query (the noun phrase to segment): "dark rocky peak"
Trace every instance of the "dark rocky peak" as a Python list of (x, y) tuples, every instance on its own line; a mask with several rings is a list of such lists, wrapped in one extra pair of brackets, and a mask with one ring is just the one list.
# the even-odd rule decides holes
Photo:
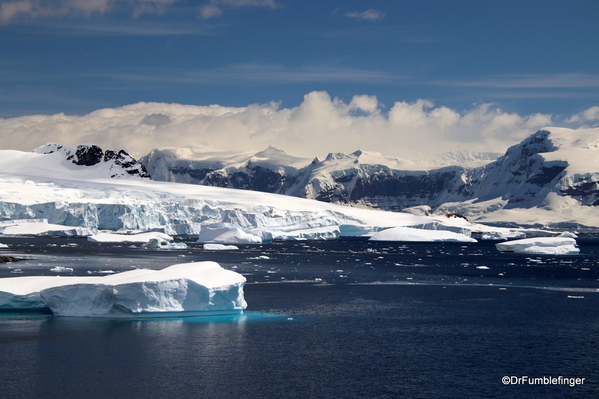
[(95, 165), (99, 163), (103, 160), (104, 156), (103, 150), (99, 146), (93, 145), (84, 144), (82, 145), (78, 145), (74, 155), (66, 159), (70, 160), (77, 165), (87, 166), (91, 166)]
[(145, 167), (123, 150), (118, 151), (109, 149), (104, 152), (99, 146), (91, 144), (81, 144), (76, 147), (53, 143), (49, 143), (34, 150), (35, 153), (43, 154), (62, 153), (65, 159), (78, 166), (89, 167), (101, 164), (106, 165), (110, 171), (110, 177), (131, 176), (138, 176), (142, 178), (150, 178), (150, 175), (146, 171)]

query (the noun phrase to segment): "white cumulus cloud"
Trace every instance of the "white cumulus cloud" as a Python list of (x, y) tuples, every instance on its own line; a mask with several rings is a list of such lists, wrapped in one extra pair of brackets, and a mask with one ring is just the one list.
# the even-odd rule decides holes
[(586, 123), (590, 122), (599, 121), (599, 106), (593, 106), (580, 113), (573, 116), (567, 122), (576, 123)]
[(376, 151), (389, 156), (406, 157), (418, 152), (432, 154), (460, 150), (501, 152), (543, 127), (552, 125), (551, 116), (542, 114), (526, 115), (505, 112), (489, 104), (482, 104), (461, 112), (442, 106), (436, 106), (430, 101), (396, 102), (387, 111), (375, 96), (356, 95), (347, 103), (323, 91), (307, 93), (299, 106), (284, 109), (277, 103), (249, 105), (245, 107), (203, 106), (157, 103), (139, 103), (116, 108), (101, 109), (83, 116), (57, 115), (35, 115), (0, 119), (0, 148), (29, 151), (50, 141), (70, 145), (93, 143), (105, 148), (124, 149), (138, 156), (144, 155), (152, 149), (193, 146), (213, 151), (259, 151), (271, 145), (281, 148), (292, 155), (308, 157), (323, 156), (330, 152), (352, 152), (358, 149)]

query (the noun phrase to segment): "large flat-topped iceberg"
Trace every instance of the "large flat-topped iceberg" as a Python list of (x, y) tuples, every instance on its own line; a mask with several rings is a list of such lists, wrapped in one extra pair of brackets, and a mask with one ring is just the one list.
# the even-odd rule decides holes
[(578, 254), (580, 251), (574, 238), (566, 237), (539, 237), (535, 238), (531, 238), (504, 242), (495, 244), (497, 249), (502, 252), (510, 252), (528, 254), (542, 254), (557, 255)]
[(0, 309), (38, 309), (49, 308), (56, 316), (102, 317), (149, 317), (211, 315), (241, 313), (247, 306), (243, 293), (246, 278), (235, 272), (223, 269), (217, 262), (199, 262), (174, 265), (161, 270), (138, 269), (102, 277), (18, 277), (0, 279)]

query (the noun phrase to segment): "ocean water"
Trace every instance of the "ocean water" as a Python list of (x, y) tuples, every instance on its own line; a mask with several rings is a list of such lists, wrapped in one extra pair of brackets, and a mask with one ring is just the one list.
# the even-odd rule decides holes
[[(403, 398), (599, 398), (599, 239), (592, 236), (578, 238), (581, 255), (537, 256), (498, 253), (492, 243), (374, 243), (363, 240), (311, 241), (239, 246), (239, 251), (207, 251), (190, 241), (186, 250), (156, 251), (122, 245), (89, 243), (83, 239), (47, 238), (1, 238), (10, 248), (0, 252), (28, 259), (24, 261), (0, 265), (0, 277), (32, 275), (83, 275), (121, 271), (137, 267), (160, 268), (176, 263), (213, 260), (248, 277), (245, 294), (249, 307), (243, 315), (170, 319), (118, 320), (86, 318), (63, 318), (41, 313), (0, 313), (0, 398)], [(72, 268), (73, 272), (50, 272), (56, 266)]]

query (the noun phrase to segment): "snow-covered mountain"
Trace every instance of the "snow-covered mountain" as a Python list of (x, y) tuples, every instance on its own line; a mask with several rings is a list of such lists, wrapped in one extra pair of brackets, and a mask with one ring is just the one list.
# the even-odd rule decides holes
[[(142, 166), (124, 152), (104, 151), (92, 145), (73, 147), (49, 144), (29, 153), (8, 150), (0, 151), (0, 233), (8, 231), (11, 220), (43, 220), (50, 224), (77, 227), (74, 234), (95, 230), (142, 230), (159, 229), (170, 234), (198, 234), (203, 226), (225, 224), (259, 238), (330, 237), (371, 233), (387, 227), (412, 226), (455, 231), (491, 231), (485, 227), (472, 224), (460, 218), (446, 218), (446, 214), (464, 214), (470, 221), (513, 226), (562, 227), (599, 227), (599, 129), (576, 130), (548, 128), (538, 132), (511, 148), (497, 160), (418, 170), (413, 163), (359, 150), (352, 154), (330, 154), (324, 159), (306, 159), (293, 157), (271, 147), (257, 154), (200, 154), (188, 149), (151, 152), (144, 161), (155, 178), (202, 184), (187, 184), (150, 180)], [(406, 210), (410, 213), (376, 211), (368, 207), (397, 211)]]
[(145, 167), (123, 150), (109, 150), (103, 151), (100, 147), (90, 144), (83, 144), (76, 147), (53, 143), (49, 143), (37, 148), (24, 161), (22, 151), (2, 151), (2, 173), (24, 173), (37, 176), (53, 176), (59, 173), (61, 177), (66, 178), (72, 176), (78, 178), (85, 176), (92, 178), (132, 178), (149, 179), (150, 175), (146, 171)]
[(597, 182), (599, 178), (598, 149), (599, 129), (581, 129), (547, 128), (534, 134), (519, 144), (512, 147), (503, 156), (496, 158), (494, 154), (457, 153), (440, 156), (438, 164), (457, 163), (440, 167), (430, 167), (435, 164), (431, 159), (416, 162), (388, 157), (376, 153), (357, 151), (351, 154), (330, 153), (325, 159), (316, 158), (312, 160), (292, 157), (280, 150), (271, 147), (257, 154), (201, 154), (187, 149), (154, 151), (140, 159), (155, 180), (174, 181), (268, 192), (362, 207), (395, 211), (407, 211), (420, 214), (460, 213), (472, 219), (498, 223), (558, 226), (599, 226), (599, 220), (594, 207), (599, 205)]
[[(414, 184), (418, 179), (422, 186), (437, 184), (429, 182), (432, 169), (432, 180), (446, 179), (448, 170), (463, 170), (462, 166), (455, 168), (425, 169), (424, 165), (437, 165), (429, 157), (418, 162), (386, 156), (375, 152), (357, 151), (351, 154), (332, 153), (323, 159), (317, 157), (313, 159), (293, 157), (274, 147), (269, 147), (265, 150), (257, 153), (205, 153), (186, 148), (178, 149), (154, 150), (140, 159), (154, 180), (180, 182), (275, 193), (341, 204), (358, 204), (368, 207), (389, 210), (400, 210), (408, 206), (422, 204), (422, 199), (413, 197)], [(498, 157), (490, 153), (450, 153), (440, 155), (438, 164), (463, 162), (473, 166), (488, 163)], [(399, 175), (410, 188), (405, 194), (396, 191), (397, 182), (389, 184), (389, 180), (397, 180)], [(402, 196), (410, 196), (408, 200), (398, 200)], [(384, 181), (379, 181), (385, 175)]]
[[(120, 231), (125, 230), (158, 230), (174, 235), (199, 235), (204, 228), (223, 228), (260, 240), (299, 238), (333, 238), (342, 235), (356, 236), (375, 232), (388, 227), (403, 226), (432, 230), (445, 230), (464, 234), (466, 240), (473, 230), (482, 233), (498, 230), (469, 223), (463, 219), (443, 216), (433, 217), (355, 208), (318, 201), (262, 192), (177, 183), (153, 181), (135, 173), (128, 172), (136, 163), (120, 165), (120, 169), (99, 149), (86, 146), (76, 148), (52, 144), (30, 153), (0, 149), (0, 234), (20, 234), (34, 230), (39, 234), (58, 234), (59, 230), (66, 234), (88, 235), (98, 230)], [(521, 232), (502, 231), (501, 234), (525, 234)], [(66, 225), (74, 228), (60, 230)]]

